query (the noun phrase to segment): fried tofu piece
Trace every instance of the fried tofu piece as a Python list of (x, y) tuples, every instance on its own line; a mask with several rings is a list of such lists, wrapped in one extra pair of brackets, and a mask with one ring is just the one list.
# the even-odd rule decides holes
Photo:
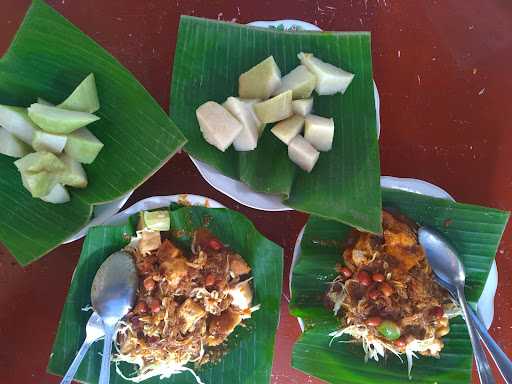
[(163, 241), (163, 242), (159, 248), (157, 254), (157, 256), (160, 261), (164, 261), (181, 256), (182, 256), (182, 251), (171, 242), (167, 239)]
[(160, 272), (164, 274), (165, 277), (168, 281), (171, 287), (177, 287), (183, 277), (184, 278), (188, 273), (188, 267), (186, 258), (182, 256), (167, 260), (161, 263), (160, 268)]
[(252, 302), (253, 296), (252, 290), (250, 286), (249, 281), (246, 280), (237, 284), (229, 290), (229, 294), (232, 298), (231, 305), (238, 308), (238, 309), (243, 310), (250, 308)]
[(229, 266), (230, 272), (231, 272), (236, 276), (244, 275), (250, 273), (251, 269), (247, 263), (245, 261), (239, 254), (233, 253), (229, 255)]
[(221, 316), (216, 316), (211, 319), (208, 329), (210, 335), (207, 339), (207, 344), (210, 346), (215, 346), (221, 344), (234, 330), (236, 326), (240, 324), (242, 320), (242, 315), (238, 312), (230, 308), (229, 308), (220, 315)]
[(144, 255), (156, 250), (161, 246), (161, 239), (160, 232), (156, 231), (141, 231), (141, 239), (139, 240), (138, 247), (140, 253)]
[(419, 246), (414, 232), (410, 225), (396, 218), (388, 212), (383, 211), (383, 222), (385, 246), (386, 253), (396, 259), (399, 263), (402, 270), (406, 272), (418, 265), (421, 260), (425, 257), (423, 249)]
[(180, 332), (183, 334), (188, 332), (192, 330), (197, 322), (206, 315), (206, 311), (202, 307), (202, 306), (190, 298), (188, 298), (178, 309), (178, 317), (180, 320)]

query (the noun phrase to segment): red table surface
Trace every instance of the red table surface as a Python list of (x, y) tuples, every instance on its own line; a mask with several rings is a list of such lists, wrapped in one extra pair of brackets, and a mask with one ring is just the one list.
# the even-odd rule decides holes
[[(374, 76), (380, 92), (382, 131), (380, 141), (383, 175), (420, 178), (435, 183), (450, 192), (457, 200), (512, 210), (512, 168), (509, 163), (512, 146), (512, 107), (510, 103), (512, 86), (512, 4), (504, 0), (431, 0), (421, 1), (399, 0), (291, 1), (207, 0), (157, 0), (149, 1), (127, 0), (51, 0), (50, 4), (120, 60), (142, 83), (164, 108), (168, 109), (170, 76), (179, 18), (183, 14), (244, 23), (256, 20), (299, 19), (311, 22), (326, 30), (370, 30), (372, 34)], [(60, 379), (45, 372), (54, 336), (73, 270), (79, 256), (82, 240), (61, 247), (26, 268), (21, 268), (5, 249), (0, 248), (0, 380), (3, 384), (26, 383), (57, 383)], [(300, 333), (296, 320), (287, 312), (288, 276), (295, 239), (308, 217), (298, 212), (277, 213), (263, 212), (244, 207), (210, 187), (201, 177), (184, 153), (176, 156), (132, 195), (126, 206), (148, 196), (189, 193), (208, 196), (248, 216), (262, 233), (285, 249), (285, 273), (280, 326), (277, 335), (272, 383), (319, 383), (321, 382), (290, 367), (291, 347)], [(512, 356), (512, 288), (511, 231), (509, 225), (496, 257), (500, 277), (495, 306), (496, 312), (491, 332), (508, 354)], [(1, 0), (0, 53), (5, 52), (29, 4), (28, 0)]]

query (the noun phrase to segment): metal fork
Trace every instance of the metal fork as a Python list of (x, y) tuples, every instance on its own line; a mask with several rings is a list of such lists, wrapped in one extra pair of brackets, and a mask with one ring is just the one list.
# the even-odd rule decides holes
[(80, 365), (80, 364), (91, 345), (96, 341), (104, 337), (103, 323), (99, 315), (94, 311), (87, 323), (86, 328), (86, 336), (84, 341), (73, 361), (69, 367), (60, 384), (69, 384), (73, 379)]

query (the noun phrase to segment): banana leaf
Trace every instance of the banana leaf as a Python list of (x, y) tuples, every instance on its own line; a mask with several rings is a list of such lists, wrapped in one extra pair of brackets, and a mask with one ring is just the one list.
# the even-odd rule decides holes
[(101, 107), (97, 114), (102, 119), (88, 126), (105, 145), (94, 163), (85, 167), (90, 185), (84, 190), (71, 189), (72, 198), (70, 203), (58, 206), (46, 203), (32, 198), (22, 185), (20, 176), (13, 164), (14, 159), (0, 154), (0, 209), (2, 213), (3, 224), (0, 228), (0, 240), (23, 266), (48, 252), (83, 227), (90, 217), (93, 205), (114, 200), (140, 185), (168, 160), (187, 141), (156, 102), (130, 72), (105, 50), (41, 0), (35, 0), (26, 15), (9, 49), (0, 61), (0, 104), (27, 106), (40, 97), (53, 103), (61, 103), (91, 71), (95, 76)]
[[(301, 244), (301, 255), (293, 270), (291, 313), (306, 320), (306, 330), (295, 344), (292, 359), (292, 366), (328, 382), (358, 383), (379, 382), (383, 384), (402, 382), (407, 382), (407, 367), (397, 358), (392, 356), (377, 363), (373, 361), (364, 364), (364, 353), (361, 344), (347, 343), (350, 338), (344, 338), (342, 342), (335, 341), (330, 345), (331, 339), (328, 334), (339, 327), (338, 321), (323, 305), (323, 297), (330, 281), (337, 275), (334, 270), (336, 262), (342, 262), (341, 254), (346, 237), (350, 230), (349, 226), (311, 216), (306, 226)], [(467, 275), (466, 296), (474, 304), (481, 294), (510, 213), (489, 208), (453, 202), (398, 190), (382, 189), (383, 207), (397, 210), (418, 223), (432, 227), (440, 231), (453, 243), (462, 259)], [(472, 351), (465, 324), (459, 317), (450, 322), (451, 332), (443, 339), (445, 346), (439, 360), (423, 356), (414, 362), (412, 373), (413, 381), (419, 383), (469, 383), (471, 375)]]
[[(373, 90), (370, 34), (363, 32), (318, 32), (298, 31), (290, 32), (252, 27), (191, 17), (181, 17), (173, 67), (170, 107), (171, 115), (188, 139), (185, 149), (192, 156), (214, 167), (227, 176), (245, 183), (255, 191), (279, 195), (287, 205), (295, 209), (344, 223), (373, 232), (381, 232), (380, 215), (381, 201), (379, 183), (380, 171)], [(232, 147), (223, 153), (206, 142), (202, 136), (195, 115), (196, 107), (211, 99), (221, 103), (228, 97), (238, 94), (238, 76), (272, 54), (284, 75), (299, 64), (297, 54), (301, 51), (312, 52), (323, 60), (355, 73), (355, 78), (344, 95), (322, 96), (315, 95), (314, 110), (318, 115), (335, 118), (334, 146), (332, 151), (323, 153), (313, 171), (309, 174), (297, 168), (288, 158), (287, 147), (270, 132), (271, 125), (266, 127), (255, 151), (237, 153)]]
[[(215, 209), (200, 207), (184, 207), (170, 211), (171, 227), (178, 233), (189, 233), (192, 229), (207, 225), (212, 232), (242, 255), (252, 268), (254, 296), (254, 303), (261, 303), (261, 309), (253, 313), (253, 318), (246, 321), (247, 327), (238, 327), (229, 338), (228, 353), (218, 364), (205, 366), (195, 370), (205, 384), (230, 383), (268, 383), (270, 379), (276, 328), (279, 320), (279, 308), (282, 283), (282, 249), (261, 235), (249, 220), (237, 212), (226, 209)], [(106, 257), (113, 252), (122, 248), (127, 242), (127, 234), (133, 234), (132, 223), (118, 226), (101, 226), (92, 228), (88, 233), (69, 291), (59, 324), (48, 367), (50, 373), (60, 375), (64, 374), (85, 337), (85, 325), (91, 313), (81, 309), (90, 305), (90, 288), (96, 271)], [(99, 375), (103, 342), (96, 342), (84, 358), (75, 378), (84, 383), (97, 383)], [(180, 384), (196, 382), (191, 374), (185, 372), (165, 380), (162, 382)], [(131, 383), (117, 374), (113, 363), (111, 369), (111, 383)], [(180, 244), (190, 246), (190, 239), (179, 237)], [(157, 377), (143, 382), (150, 384), (160, 383), (161, 379)], [(129, 373), (132, 368), (124, 363), (121, 367), (124, 373)]]

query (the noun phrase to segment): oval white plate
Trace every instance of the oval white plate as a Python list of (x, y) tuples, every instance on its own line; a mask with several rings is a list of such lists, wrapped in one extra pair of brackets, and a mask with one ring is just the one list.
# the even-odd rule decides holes
[(63, 242), (62, 244), (67, 244), (83, 237), (87, 234), (89, 228), (103, 224), (109, 218), (119, 211), (133, 193), (133, 190), (118, 199), (111, 202), (94, 206), (93, 211), (93, 218), (79, 231)]
[[(269, 211), (280, 211), (293, 210), (283, 204), (280, 197), (270, 194), (260, 193), (253, 191), (246, 185), (238, 181), (223, 175), (213, 167), (190, 156), (191, 159), (201, 175), (211, 186), (239, 203), (254, 209)], [(321, 31), (321, 29), (312, 24), (298, 20), (290, 20), (267, 21), (256, 21), (247, 24), (251, 26), (266, 28), (283, 28), (286, 30), (295, 30), (300, 29), (304, 30)], [(376, 84), (374, 83), (374, 91), (375, 105), (377, 120), (377, 133), (380, 137), (380, 99)]]
[(159, 196), (150, 197), (139, 201), (128, 208), (107, 219), (103, 224), (110, 225), (117, 225), (126, 222), (129, 216), (141, 211), (161, 208), (165, 207), (169, 207), (171, 203), (183, 202), (184, 201), (191, 205), (195, 205), (204, 206), (212, 208), (224, 208), (226, 207), (216, 201), (206, 197), (190, 194), (179, 194), (181, 195)]
[[(409, 192), (455, 201), (451, 195), (441, 188), (433, 184), (417, 179), (381, 176), (381, 186), (386, 188), (397, 189)], [(493, 320), (494, 314), (494, 299), (498, 283), (498, 275), (496, 262), (494, 261), (487, 279), (481, 296), (477, 304), (477, 311), (485, 326), (489, 329)], [(294, 249), (292, 263), (289, 276), (289, 284), (290, 296), (292, 291), (291, 289), (293, 269), (300, 255), (301, 249), (301, 243), (304, 232), (304, 227), (299, 234)], [(302, 331), (304, 328), (302, 319), (298, 318), (299, 324)]]

